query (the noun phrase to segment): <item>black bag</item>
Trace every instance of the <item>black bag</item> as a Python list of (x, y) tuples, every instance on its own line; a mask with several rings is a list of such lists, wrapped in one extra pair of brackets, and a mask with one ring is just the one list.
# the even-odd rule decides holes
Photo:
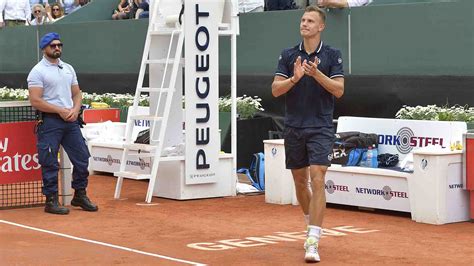
[(148, 129), (146, 129), (139, 132), (135, 141), (135, 143), (146, 144), (150, 144), (150, 130)]
[(378, 158), (378, 166), (381, 167), (394, 167), (398, 164), (399, 160), (399, 156), (398, 154), (394, 154), (384, 153), (386, 154), (382, 154), (378, 155), (377, 160)]
[(359, 165), (361, 161), (365, 160), (367, 151), (369, 146), (375, 145), (376, 149), (378, 146), (378, 138), (377, 134), (370, 134), (354, 131), (350, 132), (340, 132), (335, 134), (336, 139), (333, 146), (333, 150), (331, 163), (351, 166), (355, 166)]

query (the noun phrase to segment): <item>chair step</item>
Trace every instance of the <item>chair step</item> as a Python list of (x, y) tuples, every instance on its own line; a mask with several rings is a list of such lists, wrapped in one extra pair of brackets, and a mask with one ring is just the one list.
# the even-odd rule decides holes
[[(169, 58), (168, 60), (166, 59), (149, 59), (144, 62), (147, 64), (173, 64), (175, 58)], [(179, 64), (184, 65), (184, 58), (180, 58), (179, 63)]]
[(229, 23), (221, 23), (218, 25), (218, 29), (221, 30), (230, 30), (231, 28), (231, 24)]
[(235, 33), (233, 31), (225, 30), (223, 31), (219, 31), (219, 36), (231, 36)]
[(175, 30), (175, 33), (181, 33), (182, 30), (181, 29), (173, 28), (161, 28), (159, 29), (154, 31), (150, 31), (150, 34), (153, 35), (171, 35)]
[[(184, 161), (186, 157), (182, 156), (163, 156), (159, 158), (161, 162), (168, 161)], [(130, 153), (127, 155), (132, 156), (136, 156), (142, 158), (152, 158), (157, 156), (153, 153)]]
[[(134, 152), (135, 153), (129, 153), (128, 156), (135, 156), (143, 158), (149, 158), (156, 157), (155, 153), (143, 152), (138, 153)], [(183, 160), (186, 158), (183, 156), (162, 156), (161, 158), (160, 156), (160, 161), (178, 161)]]
[(155, 157), (155, 154), (154, 153), (144, 152), (136, 153), (136, 152), (134, 153), (130, 153), (127, 155), (132, 156), (136, 156), (142, 158), (148, 158)]
[(160, 161), (184, 161), (185, 159), (185, 157), (183, 156), (168, 156), (166, 157), (160, 157)]
[(231, 24), (227, 23), (220, 23), (218, 27), (218, 32), (219, 36), (231, 36), (235, 33), (234, 32), (231, 28)]
[(148, 174), (142, 174), (134, 172), (124, 171), (117, 171), (119, 172), (114, 172), (114, 176), (128, 178), (126, 179), (143, 180), (150, 179), (152, 175)]
[(173, 92), (176, 90), (173, 88), (155, 88), (144, 87), (140, 88), (137, 88), (137, 91), (142, 92), (161, 92), (166, 93)]
[(137, 143), (133, 143), (131, 144), (124, 144), (124, 147), (129, 149), (130, 150), (135, 150), (148, 151), (148, 152), (156, 150), (157, 146), (156, 145), (142, 144)]
[(150, 115), (134, 115), (129, 117), (131, 118), (129, 119), (137, 120), (141, 120), (156, 121), (160, 121), (164, 118), (162, 117)]

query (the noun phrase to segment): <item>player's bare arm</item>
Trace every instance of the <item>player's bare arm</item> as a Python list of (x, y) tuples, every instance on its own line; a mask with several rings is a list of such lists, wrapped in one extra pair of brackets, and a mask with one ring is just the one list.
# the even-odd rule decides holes
[(293, 65), (294, 69), (294, 75), (291, 77), (287, 78), (280, 76), (276, 75), (272, 84), (272, 94), (274, 97), (278, 97), (284, 94), (294, 87), (294, 85), (302, 78), (304, 74), (304, 70), (302, 66), (301, 59), (301, 57), (298, 57)]
[(328, 77), (317, 68), (318, 64), (317, 63), (317, 58), (315, 58), (314, 62), (310, 61), (306, 62), (306, 59), (303, 63), (304, 74), (312, 77), (326, 90), (337, 98), (343, 97), (344, 92), (344, 77), (336, 77), (332, 79)]

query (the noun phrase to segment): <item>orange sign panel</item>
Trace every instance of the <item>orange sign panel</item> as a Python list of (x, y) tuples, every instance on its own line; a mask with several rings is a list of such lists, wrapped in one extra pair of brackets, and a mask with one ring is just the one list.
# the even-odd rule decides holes
[(83, 112), (83, 119), (85, 123), (94, 123), (110, 121), (113, 122), (120, 122), (120, 109), (116, 108), (108, 108), (106, 109), (85, 109)]

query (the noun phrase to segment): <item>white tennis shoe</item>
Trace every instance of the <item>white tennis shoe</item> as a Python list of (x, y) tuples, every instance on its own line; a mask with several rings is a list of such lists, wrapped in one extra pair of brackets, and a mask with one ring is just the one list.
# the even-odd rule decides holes
[(304, 246), (305, 246), (305, 261), (308, 262), (318, 262), (320, 261), (320, 257), (318, 251), (318, 241), (316, 237), (311, 236), (307, 238), (307, 239)]

